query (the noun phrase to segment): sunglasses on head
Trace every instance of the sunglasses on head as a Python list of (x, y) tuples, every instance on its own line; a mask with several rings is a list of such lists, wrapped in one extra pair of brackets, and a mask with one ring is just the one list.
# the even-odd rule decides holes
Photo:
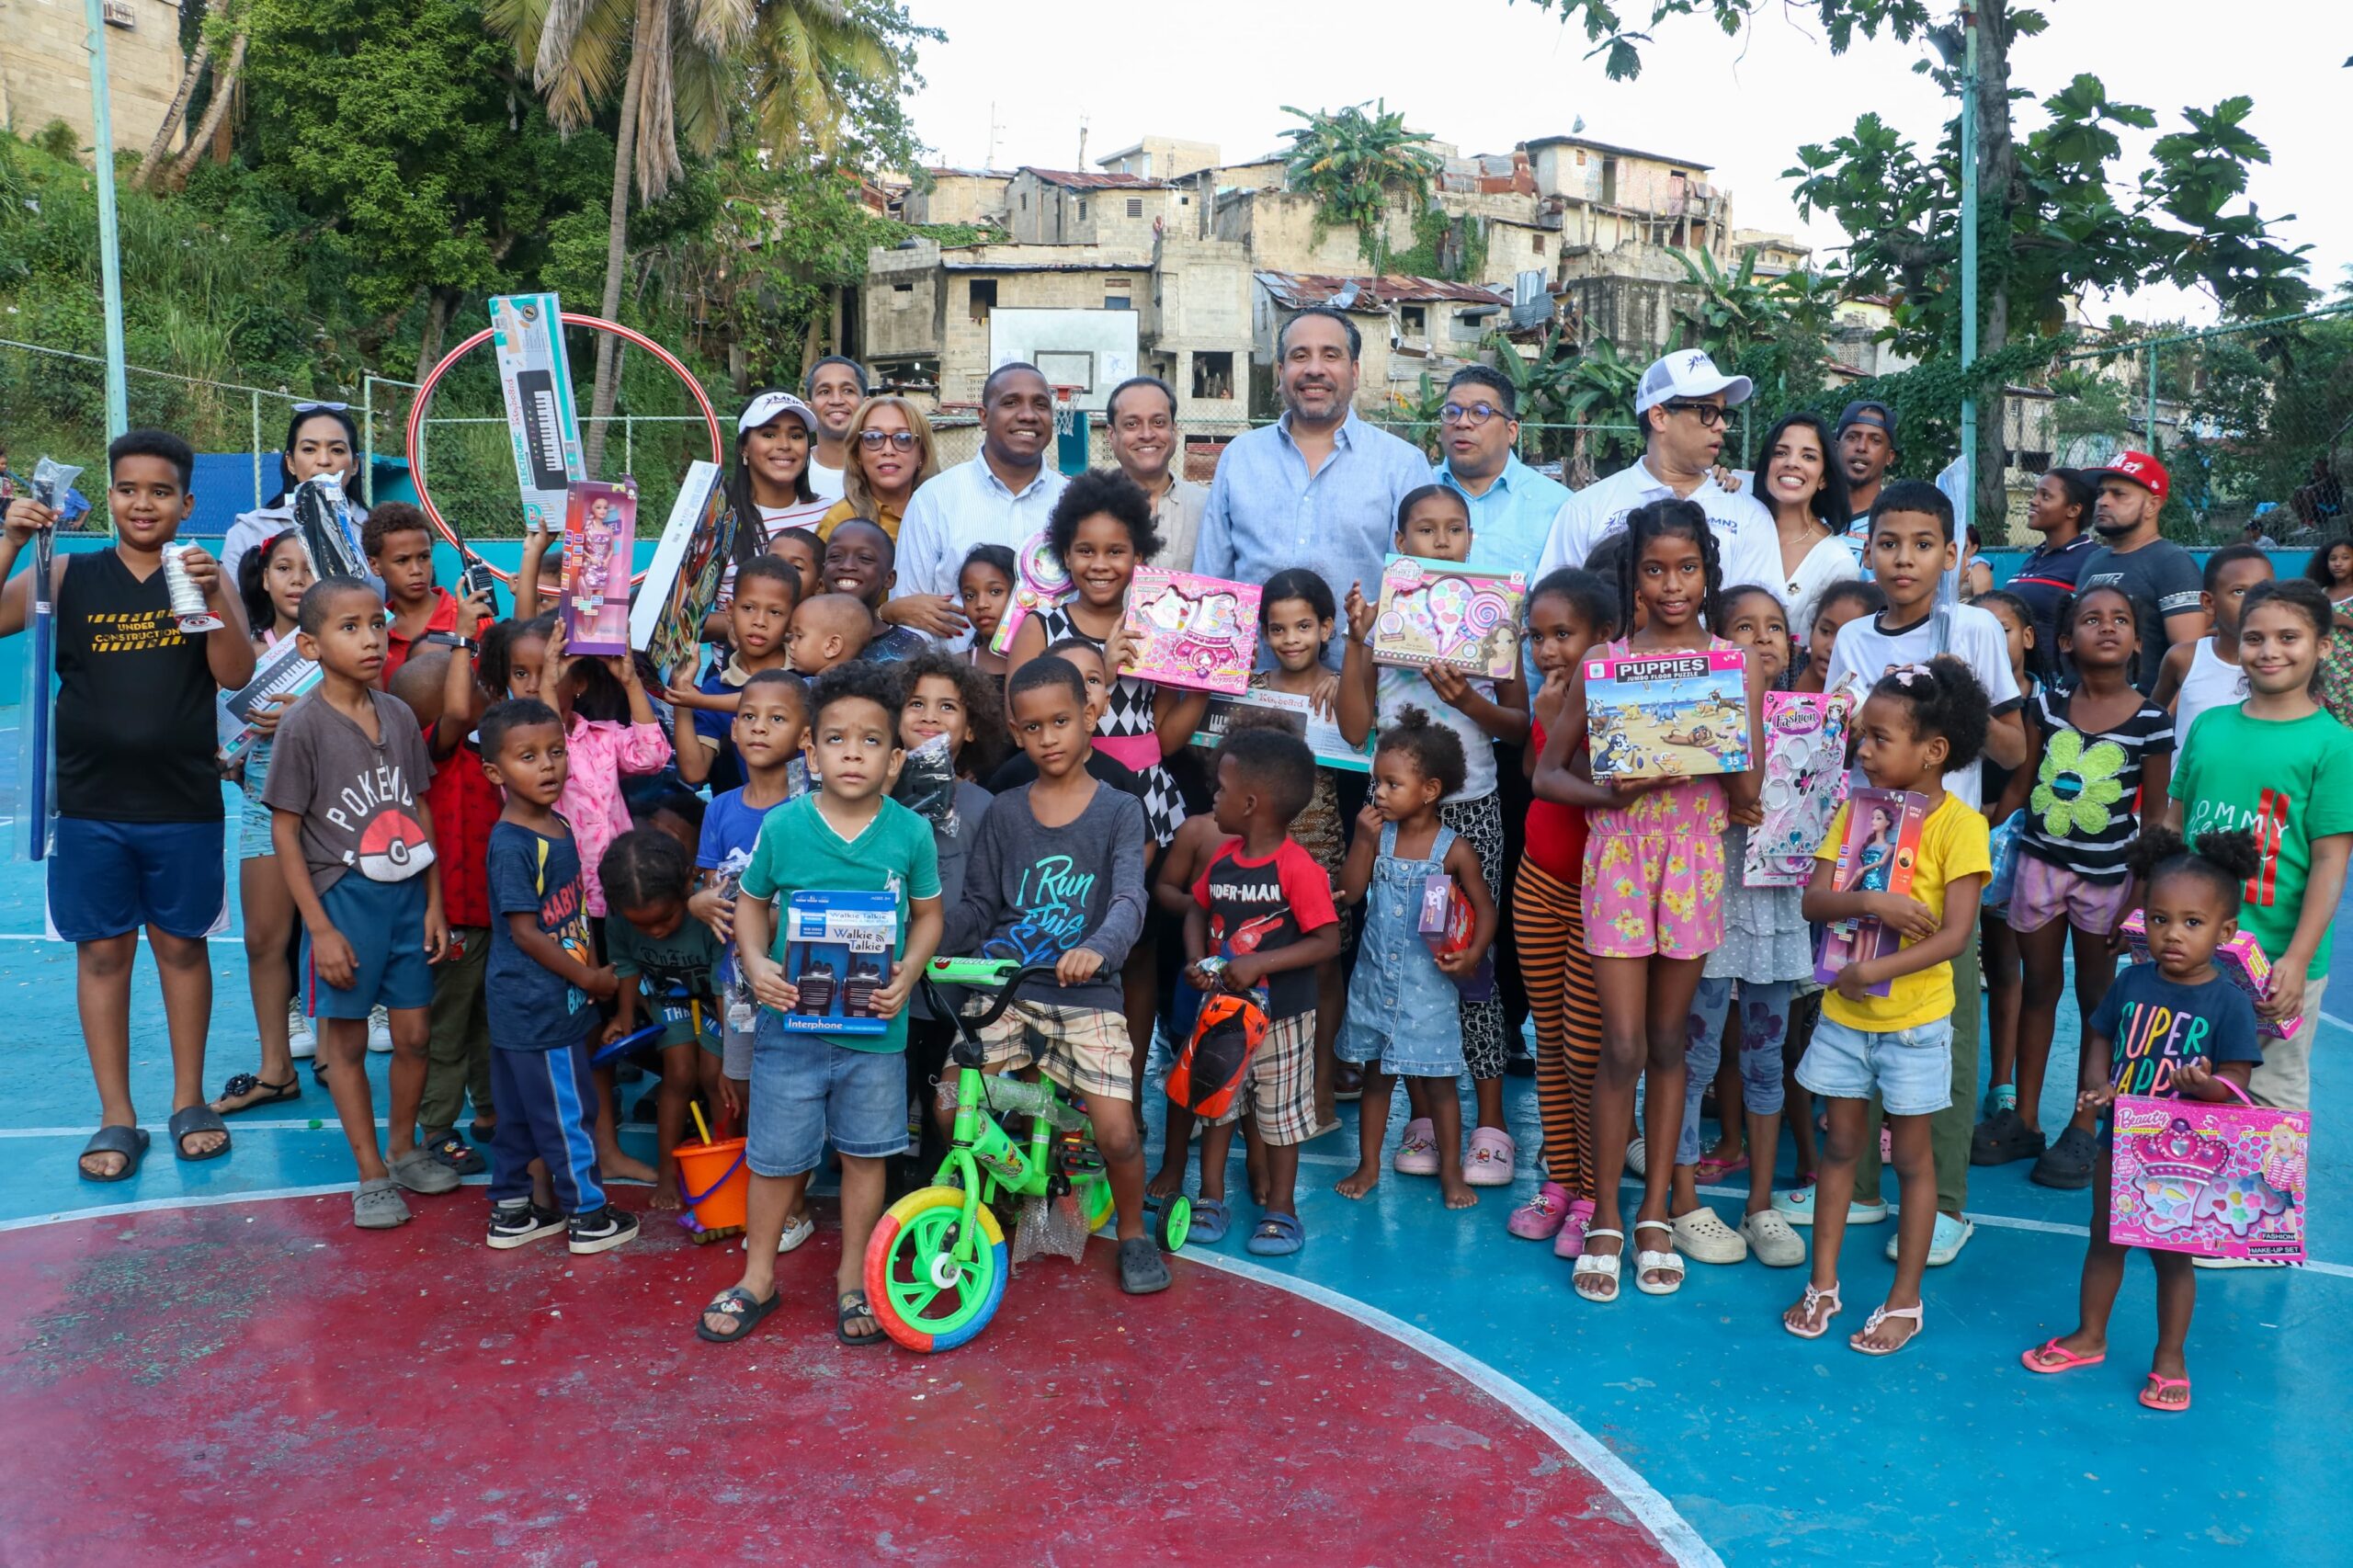
[(295, 403), (291, 406), (291, 413), (297, 416), (318, 413), (330, 413), (340, 414), (347, 412), (350, 404), (341, 402), (319, 401)]

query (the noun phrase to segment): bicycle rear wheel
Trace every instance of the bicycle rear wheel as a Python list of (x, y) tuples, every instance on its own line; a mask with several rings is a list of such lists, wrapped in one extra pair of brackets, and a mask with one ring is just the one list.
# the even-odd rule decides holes
[(885, 1212), (871, 1235), (865, 1257), (865, 1287), (872, 1312), (889, 1337), (909, 1349), (927, 1353), (953, 1348), (978, 1335), (1000, 1305), (1010, 1269), (1008, 1245), (997, 1220), (985, 1205), (979, 1207), (975, 1219), (982, 1231), (977, 1256), (969, 1263), (955, 1256), (954, 1250), (963, 1221), (965, 1192), (956, 1187), (932, 1187), (910, 1194)]

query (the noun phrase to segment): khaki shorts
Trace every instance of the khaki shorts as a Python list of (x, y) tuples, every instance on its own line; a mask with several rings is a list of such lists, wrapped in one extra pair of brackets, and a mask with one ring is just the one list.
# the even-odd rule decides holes
[(1265, 1038), (1251, 1056), (1243, 1081), (1225, 1114), (1211, 1119), (1211, 1125), (1226, 1125), (1237, 1120), (1247, 1105), (1254, 1117), (1261, 1137), (1268, 1145), (1290, 1146), (1305, 1142), (1315, 1133), (1314, 1070), (1315, 1010), (1272, 1022)]
[(987, 1067), (1015, 1073), (1035, 1064), (1046, 1077), (1082, 1096), (1134, 1102), (1131, 1044), (1125, 1018), (1119, 1013), (1103, 1009), (1068, 1006), (1016, 999), (997, 1020), (979, 1031)]

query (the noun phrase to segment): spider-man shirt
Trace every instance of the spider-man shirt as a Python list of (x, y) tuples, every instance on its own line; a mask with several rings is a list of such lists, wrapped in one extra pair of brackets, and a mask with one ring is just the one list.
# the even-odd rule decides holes
[[(1337, 920), (1328, 875), (1299, 844), (1286, 836), (1270, 857), (1254, 861), (1244, 857), (1241, 838), (1229, 839), (1213, 854), (1194, 886), (1193, 898), (1209, 914), (1211, 955), (1231, 958), (1276, 951)], [(1313, 1010), (1316, 1001), (1315, 970), (1310, 966), (1267, 976), (1269, 1020), (1280, 1020)]]

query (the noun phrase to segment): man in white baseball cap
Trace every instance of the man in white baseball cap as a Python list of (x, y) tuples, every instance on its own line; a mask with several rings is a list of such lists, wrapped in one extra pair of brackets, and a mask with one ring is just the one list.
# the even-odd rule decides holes
[(1755, 584), (1782, 597), (1786, 587), (1770, 512), (1753, 496), (1725, 492), (1712, 478), (1729, 410), (1749, 398), (1754, 385), (1747, 377), (1723, 375), (1703, 350), (1677, 350), (1652, 363), (1640, 381), (1633, 409), (1644, 433), (1644, 453), (1635, 463), (1572, 494), (1556, 515), (1537, 570), (1538, 577), (1562, 565), (1582, 565), (1604, 539), (1624, 529), (1629, 513), (1652, 501), (1674, 496), (1692, 501), (1706, 513), (1717, 541), (1723, 585)]

